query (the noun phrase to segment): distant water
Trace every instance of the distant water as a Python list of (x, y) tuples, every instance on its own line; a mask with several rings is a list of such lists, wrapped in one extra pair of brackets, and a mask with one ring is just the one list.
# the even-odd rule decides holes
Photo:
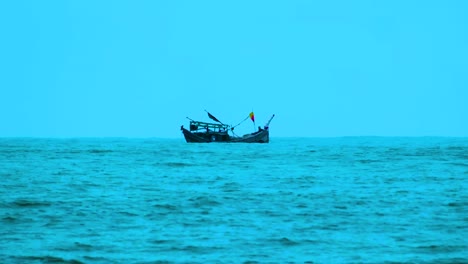
[(468, 138), (357, 138), (309, 139), (271, 139), (271, 144), (187, 144), (181, 139), (0, 139), (0, 263), (299, 263), (468, 263)]

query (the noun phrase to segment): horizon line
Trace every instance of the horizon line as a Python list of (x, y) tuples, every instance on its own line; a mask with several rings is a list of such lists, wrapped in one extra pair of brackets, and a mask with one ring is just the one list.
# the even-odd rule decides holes
[[(184, 140), (183, 136), (179, 137), (169, 137), (147, 136), (0, 136), (0, 139), (175, 139), (179, 139)], [(337, 138), (468, 138), (468, 136), (451, 136), (429, 135), (419, 135), (415, 136), (401, 135), (383, 135), (355, 135), (351, 136), (344, 135), (340, 136), (285, 136), (269, 137), (275, 139), (296, 139), (319, 138), (328, 139)]]

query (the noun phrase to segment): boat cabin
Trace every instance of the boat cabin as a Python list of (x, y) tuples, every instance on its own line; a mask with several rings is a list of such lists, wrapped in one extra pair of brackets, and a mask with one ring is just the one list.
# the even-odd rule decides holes
[(194, 133), (194, 134), (202, 137), (209, 141), (227, 141), (231, 138), (230, 137), (228, 133), (229, 127), (229, 126), (230, 125), (209, 123), (196, 121), (190, 121), (190, 132)]

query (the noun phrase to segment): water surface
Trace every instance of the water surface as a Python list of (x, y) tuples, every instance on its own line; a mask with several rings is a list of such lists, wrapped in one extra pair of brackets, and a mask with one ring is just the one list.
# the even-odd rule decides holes
[(6, 263), (240, 263), (286, 263), (468, 263), (468, 138), (362, 138), (324, 138), (271, 139), (270, 144), (187, 144), (181, 139), (27, 139), (0, 138), (0, 258)]

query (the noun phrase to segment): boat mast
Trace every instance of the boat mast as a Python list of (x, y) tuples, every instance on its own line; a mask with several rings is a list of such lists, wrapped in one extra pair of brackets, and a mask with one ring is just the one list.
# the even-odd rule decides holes
[(264, 128), (266, 131), (269, 127), (269, 125), (272, 120), (275, 116), (275, 114), (272, 115), (272, 116), (266, 124), (265, 124)]

